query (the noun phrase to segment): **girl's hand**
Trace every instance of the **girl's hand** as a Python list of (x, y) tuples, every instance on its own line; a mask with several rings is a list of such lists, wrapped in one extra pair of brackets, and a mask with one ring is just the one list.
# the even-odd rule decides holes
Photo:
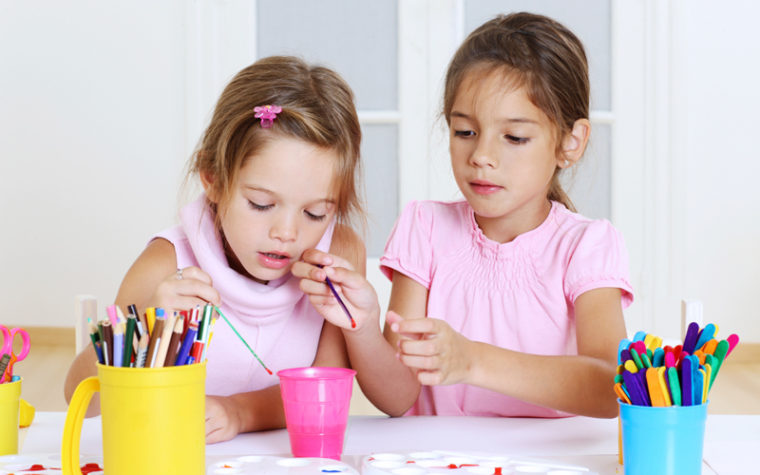
[(386, 316), (386, 320), (390, 326), (391, 331), (399, 334), (398, 347), (398, 356), (401, 362), (416, 372), (419, 383), (426, 385), (433, 385), (452, 384), (466, 382), (471, 371), (474, 348), (474, 343), (452, 329), (445, 321), (433, 318), (427, 318), (405, 319), (393, 311), (389, 311)]
[(217, 396), (206, 396), (205, 409), (206, 417), (205, 421), (206, 437), (206, 443), (209, 444), (230, 440), (240, 433), (242, 424), (235, 404), (229, 397)]
[(210, 276), (198, 267), (190, 266), (179, 270), (165, 277), (157, 286), (154, 294), (149, 301), (153, 303), (154, 306), (164, 308), (168, 315), (175, 311), (187, 310), (210, 303), (214, 305), (220, 305), (221, 301), (218, 292), (213, 288)]
[[(313, 249), (303, 252), (302, 260), (293, 265), (292, 273), (300, 279), (300, 289), (309, 296), (310, 301), (317, 311), (327, 320), (337, 326), (344, 329), (359, 331), (372, 325), (379, 330), (379, 306), (377, 294), (369, 282), (360, 274), (354, 271), (350, 263), (342, 258)], [(330, 281), (356, 323), (356, 327), (352, 328), (351, 321), (325, 281), (329, 277)]]

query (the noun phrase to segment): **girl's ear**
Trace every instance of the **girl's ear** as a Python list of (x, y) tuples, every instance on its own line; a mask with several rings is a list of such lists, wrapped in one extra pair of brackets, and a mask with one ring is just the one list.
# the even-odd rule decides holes
[(216, 195), (215, 190), (213, 186), (214, 179), (213, 175), (209, 172), (201, 172), (199, 173), (202, 185), (209, 201), (213, 203), (217, 202), (218, 198)]
[(558, 167), (563, 168), (568, 168), (574, 165), (582, 156), (585, 150), (590, 134), (591, 127), (588, 119), (583, 118), (576, 120), (571, 130), (564, 138), (562, 144), (562, 152), (558, 159)]

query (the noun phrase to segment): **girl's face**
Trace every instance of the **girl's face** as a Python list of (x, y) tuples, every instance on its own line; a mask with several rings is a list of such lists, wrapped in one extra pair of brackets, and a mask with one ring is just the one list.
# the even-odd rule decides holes
[(226, 251), (231, 267), (239, 272), (263, 283), (282, 277), (289, 272), (293, 263), (299, 260), (303, 252), (317, 245), (336, 212), (335, 204), (337, 195), (332, 188), (334, 165), (339, 158), (334, 150), (322, 148), (296, 138), (280, 136), (269, 141), (255, 156), (247, 157), (234, 185), (230, 200), (221, 214), (222, 230), (228, 244)]
[(514, 87), (502, 71), (495, 71), (485, 75), (472, 73), (464, 78), (455, 97), (450, 116), (450, 150), (453, 172), (458, 186), (474, 210), (477, 222), (486, 236), (498, 242), (508, 242), (517, 235), (537, 227), (547, 216), (550, 206), (547, 196), (552, 177), (560, 161), (556, 155), (556, 130), (546, 114), (532, 103), (523, 87)]

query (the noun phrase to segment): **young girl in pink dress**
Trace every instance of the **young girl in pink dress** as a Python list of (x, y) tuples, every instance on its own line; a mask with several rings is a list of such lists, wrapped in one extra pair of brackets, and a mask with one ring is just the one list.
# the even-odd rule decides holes
[[(293, 267), (313, 302), (327, 319), (343, 328), (351, 361), (364, 392), (378, 408), (389, 414), (559, 417), (570, 414), (613, 418), (618, 412), (613, 388), (617, 343), (626, 336), (622, 309), (633, 301), (626, 252), (621, 234), (607, 221), (589, 219), (577, 214), (558, 180), (560, 173), (579, 163), (590, 136), (588, 68), (584, 50), (576, 36), (559, 23), (539, 15), (520, 13), (494, 18), (471, 33), (453, 57), (446, 76), (443, 114), (448, 124), (452, 171), (465, 200), (456, 202), (421, 201), (408, 204), (395, 225), (381, 260), (382, 270), (393, 282), (384, 335), (379, 330), (380, 311), (373, 289), (361, 275), (340, 267), (321, 269), (310, 264), (332, 264), (332, 258), (316, 250), (305, 254), (305, 262)], [(321, 281), (328, 275), (341, 291), (359, 327), (353, 331)]]

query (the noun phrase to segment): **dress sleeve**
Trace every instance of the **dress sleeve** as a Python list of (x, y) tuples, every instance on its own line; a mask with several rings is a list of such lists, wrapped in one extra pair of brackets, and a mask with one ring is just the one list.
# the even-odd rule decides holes
[(591, 222), (579, 240), (568, 264), (565, 281), (565, 292), (572, 303), (582, 294), (590, 290), (609, 287), (621, 289), (621, 303), (623, 308), (629, 307), (633, 300), (633, 291), (629, 277), (628, 256), (622, 235), (612, 224), (605, 220)]
[(432, 241), (433, 223), (432, 208), (428, 202), (413, 201), (407, 205), (398, 219), (387, 241), (383, 255), (380, 260), (380, 269), (388, 278), (392, 279), (393, 269), (413, 279), (429, 290), (431, 278), (433, 261)]

